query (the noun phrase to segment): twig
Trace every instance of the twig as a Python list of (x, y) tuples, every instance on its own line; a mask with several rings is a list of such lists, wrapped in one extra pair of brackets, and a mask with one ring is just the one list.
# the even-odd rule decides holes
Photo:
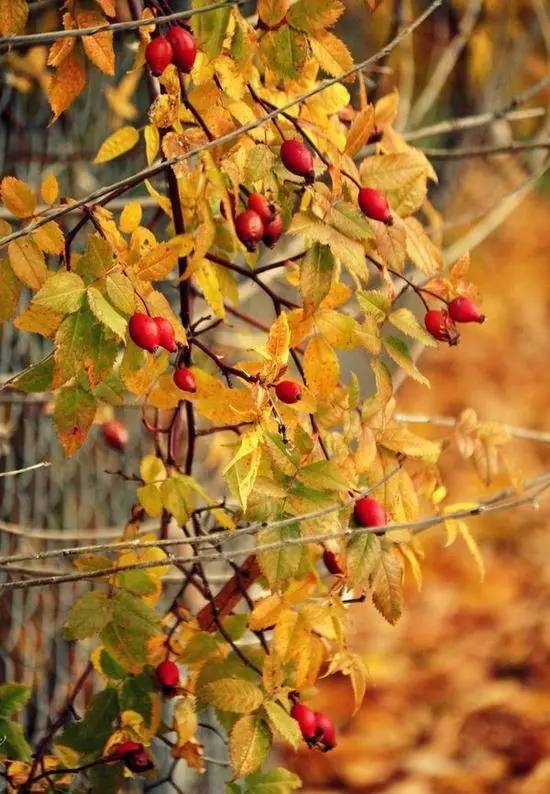
[(52, 465), (50, 461), (43, 461), (23, 468), (2, 472), (0, 472), (0, 478), (14, 476), (34, 470), (39, 469), (44, 467), (48, 467)]
[(537, 149), (550, 149), (550, 140), (544, 140), (540, 141), (514, 142), (503, 145), (494, 145), (448, 149), (436, 148), (430, 149), (419, 147), (426, 156), (433, 160), (448, 159), (456, 159), (489, 156), (494, 155), (510, 154)]
[[(447, 427), (451, 428), (456, 426), (459, 420), (453, 417), (400, 412), (393, 415), (396, 421), (414, 424), (431, 424), (436, 426)], [(542, 431), (501, 423), (503, 428), (513, 437), (524, 439), (546, 444), (550, 444), (550, 431)]]

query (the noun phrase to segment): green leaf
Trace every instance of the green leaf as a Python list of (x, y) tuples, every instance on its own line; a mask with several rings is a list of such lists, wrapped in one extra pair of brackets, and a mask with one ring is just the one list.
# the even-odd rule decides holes
[(292, 718), (282, 705), (274, 701), (267, 701), (264, 706), (271, 728), (285, 741), (291, 744), (295, 750), (302, 744), (302, 735), (296, 720)]
[(390, 323), (404, 333), (428, 346), (437, 347), (437, 342), (419, 323), (412, 311), (406, 308), (400, 308), (389, 315), (388, 319)]
[(300, 267), (300, 286), (303, 298), (304, 317), (312, 315), (329, 292), (332, 282), (335, 265), (335, 259), (329, 246), (319, 243), (315, 243), (308, 249)]
[(254, 711), (263, 703), (263, 693), (259, 688), (250, 682), (240, 678), (222, 678), (204, 685), (200, 695), (210, 704), (221, 710), (244, 714)]
[(97, 406), (94, 396), (78, 386), (70, 386), (62, 389), (57, 395), (54, 407), (54, 424), (60, 441), (68, 456), (72, 456), (84, 442), (95, 417)]
[(84, 279), (87, 284), (102, 277), (109, 271), (112, 266), (113, 260), (113, 251), (108, 241), (99, 235), (94, 233), (88, 237), (86, 252), (78, 260), (74, 268)]
[(196, 632), (185, 646), (181, 659), (181, 663), (192, 665), (209, 657), (218, 650), (218, 642), (215, 635), (205, 632)]
[(26, 369), (10, 383), (15, 388), (28, 393), (48, 391), (52, 387), (54, 364), (54, 354), (50, 354), (37, 363)]
[(297, 78), (305, 63), (307, 52), (307, 38), (301, 33), (291, 28), (286, 24), (276, 30), (267, 32), (260, 41), (260, 49), (264, 60), (271, 70), (284, 77)]
[(118, 350), (118, 341), (111, 331), (102, 324), (93, 314), (87, 303), (84, 303), (80, 310), (68, 316), (61, 324), (56, 334), (55, 341), (56, 346), (55, 353), (54, 386), (58, 387), (82, 371), (86, 371), (91, 387), (95, 386), (103, 380), (112, 369)]
[(90, 286), (87, 291), (89, 305), (93, 313), (102, 324), (106, 326), (120, 338), (125, 339), (127, 333), (128, 325), (126, 319), (120, 314), (116, 310), (96, 287)]
[(108, 687), (93, 698), (82, 720), (69, 725), (63, 732), (58, 740), (58, 744), (68, 747), (82, 753), (97, 753), (102, 750), (113, 729), (113, 723), (119, 712), (118, 691), (112, 687)]
[(81, 640), (98, 634), (109, 620), (112, 612), (110, 599), (103, 593), (93, 591), (87, 593), (81, 597), (72, 605), (65, 622), (63, 635), (65, 640)]
[(266, 771), (267, 772), (258, 771), (246, 778), (244, 794), (291, 794), (302, 787), (302, 783), (299, 777), (289, 770), (282, 768)]
[(124, 768), (122, 764), (101, 764), (92, 768), (86, 773), (89, 778), (91, 792), (101, 792), (101, 794), (117, 794), (121, 791), (124, 778)]
[(245, 776), (255, 771), (263, 762), (267, 756), (271, 743), (271, 734), (265, 721), (258, 716), (246, 715), (237, 720), (230, 733), (229, 746), (230, 759), (236, 777)]
[[(264, 551), (258, 553), (258, 561), (263, 572), (272, 587), (277, 582), (295, 577), (301, 565), (304, 550), (301, 544), (286, 545), (275, 549)], [(288, 526), (265, 530), (258, 535), (258, 544), (285, 542), (290, 539), (296, 539), (301, 537), (301, 529), (298, 523)]]
[(31, 760), (31, 749), (25, 737), (21, 726), (4, 718), (0, 718), (0, 756), (5, 756), (11, 760), (17, 760), (27, 762)]
[(355, 206), (339, 200), (333, 207), (327, 220), (336, 229), (346, 236), (354, 240), (361, 242), (372, 237), (373, 233), (372, 228), (369, 222), (361, 212)]
[(275, 158), (274, 154), (270, 147), (259, 143), (250, 150), (247, 156), (245, 167), (245, 181), (249, 184), (253, 184), (264, 179), (271, 174), (274, 166)]
[(346, 560), (347, 579), (352, 587), (364, 587), (377, 566), (381, 555), (381, 546), (379, 537), (372, 533), (362, 533), (353, 536), (347, 545)]
[(4, 322), (11, 317), (17, 307), (21, 291), (21, 283), (14, 273), (7, 260), (0, 258), (0, 322)]
[(173, 514), (179, 524), (185, 524), (189, 518), (194, 508), (194, 494), (193, 490), (183, 477), (173, 476), (161, 483), (160, 492), (163, 505), (169, 512)]
[(60, 314), (69, 314), (77, 311), (80, 306), (85, 287), (83, 280), (78, 274), (68, 271), (58, 271), (46, 280), (42, 288), (38, 291), (33, 300), (33, 304), (56, 312)]
[(383, 339), (384, 348), (390, 357), (411, 377), (418, 382), (429, 387), (430, 385), (429, 380), (417, 369), (408, 347), (404, 341), (394, 335)]
[(126, 677), (127, 673), (125, 669), (117, 663), (115, 659), (104, 649), (102, 649), (100, 655), (99, 663), (103, 674), (108, 678), (120, 680)]
[(5, 684), (0, 687), (0, 718), (6, 718), (11, 716), (25, 706), (29, 699), (31, 691), (29, 687), (19, 684)]
[(156, 592), (157, 586), (145, 570), (133, 570), (123, 572), (117, 575), (117, 586), (137, 595), (145, 596)]
[(355, 295), (361, 309), (365, 315), (373, 317), (377, 323), (383, 323), (386, 317), (391, 308), (391, 302), (389, 298), (380, 291), (372, 290), (365, 291), (363, 290), (357, 290)]
[(147, 725), (150, 725), (152, 714), (152, 704), (151, 695), (155, 690), (154, 683), (150, 674), (144, 671), (138, 675), (128, 677), (124, 682), (120, 691), (120, 711), (130, 710), (134, 711), (143, 717)]
[(118, 372), (110, 372), (104, 380), (92, 389), (92, 393), (97, 400), (113, 406), (123, 405), (124, 401), (125, 387)]
[[(215, 58), (221, 51), (229, 22), (231, 13), (229, 8), (219, 8), (212, 11), (193, 15), (191, 19), (192, 28), (195, 35), (199, 42), (200, 48), (211, 59)], [(192, 0), (192, 8), (197, 9), (210, 4), (210, 0)]]
[(106, 290), (110, 300), (119, 311), (126, 315), (130, 315), (134, 312), (135, 304), (135, 299), (134, 288), (129, 278), (122, 273), (114, 272), (105, 279)]
[(160, 615), (140, 599), (126, 591), (119, 591), (112, 600), (113, 610), (112, 619), (101, 632), (100, 639), (108, 651), (118, 663), (129, 669), (133, 668), (136, 664), (145, 663), (147, 659), (146, 647), (148, 638), (159, 632)]

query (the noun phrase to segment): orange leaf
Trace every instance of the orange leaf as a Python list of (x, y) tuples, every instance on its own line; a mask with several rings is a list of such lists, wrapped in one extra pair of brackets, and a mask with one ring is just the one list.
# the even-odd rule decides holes
[(47, 87), (47, 95), (54, 115), (52, 123), (65, 111), (82, 91), (86, 82), (86, 73), (81, 59), (76, 53), (70, 53), (59, 67), (55, 74), (51, 77)]

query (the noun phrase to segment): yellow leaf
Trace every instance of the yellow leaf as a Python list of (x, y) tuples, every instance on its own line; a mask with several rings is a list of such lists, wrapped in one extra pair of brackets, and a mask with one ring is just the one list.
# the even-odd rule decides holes
[[(107, 75), (114, 75), (115, 60), (113, 46), (113, 31), (103, 31), (90, 36), (86, 36), (82, 37), (82, 43), (85, 51), (88, 57), (100, 71)], [(95, 27), (99, 25), (104, 25), (108, 24), (104, 16), (95, 11), (82, 11), (77, 9), (76, 14), (77, 24), (79, 28)]]
[(391, 551), (383, 551), (373, 578), (373, 602), (378, 610), (390, 624), (394, 625), (398, 620), (402, 612), (403, 604), (402, 582), (403, 570), (400, 561)]
[(348, 133), (345, 152), (348, 156), (352, 157), (366, 144), (375, 127), (375, 115), (373, 105), (368, 105), (359, 112), (353, 121)]
[(20, 281), (33, 290), (38, 290), (47, 278), (47, 270), (44, 255), (36, 243), (30, 237), (23, 237), (9, 243), (8, 248), (8, 254), (10, 265)]
[(41, 186), (41, 196), (45, 203), (52, 204), (56, 201), (59, 193), (59, 188), (57, 179), (53, 173), (49, 173), (43, 180)]
[(51, 76), (47, 86), (47, 96), (54, 115), (52, 121), (53, 122), (62, 114), (81, 93), (86, 83), (86, 72), (81, 58), (77, 53), (71, 52), (59, 66), (56, 72)]
[(146, 153), (146, 157), (148, 165), (151, 165), (155, 159), (159, 151), (160, 145), (160, 137), (159, 132), (156, 126), (150, 124), (145, 126), (144, 130), (144, 134)]
[(26, 218), (32, 216), (36, 207), (36, 200), (33, 192), (29, 186), (24, 182), (14, 177), (9, 176), (4, 178), (0, 184), (0, 191), (3, 203), (10, 212), (17, 217), (22, 218)]
[(229, 742), (229, 750), (232, 767), (236, 777), (243, 777), (252, 773), (262, 764), (268, 754), (271, 742), (271, 735), (268, 727), (264, 720), (257, 715), (244, 715), (232, 726)]
[(315, 396), (328, 398), (338, 386), (340, 371), (338, 358), (332, 348), (322, 336), (316, 336), (309, 343), (304, 356), (304, 370), (307, 384)]
[(428, 276), (434, 275), (443, 265), (443, 259), (442, 252), (430, 239), (422, 226), (416, 218), (410, 217), (405, 220), (407, 253), (411, 260), (422, 273)]
[[(353, 66), (353, 59), (351, 54), (343, 41), (330, 32), (322, 30), (314, 34), (316, 36), (310, 36), (309, 40), (312, 50), (314, 56), (323, 70), (333, 76), (338, 77)], [(347, 79), (354, 80), (354, 75)]]
[(18, 329), (29, 332), (36, 333), (46, 337), (53, 337), (61, 322), (62, 316), (55, 311), (31, 304), (28, 308), (24, 311), (14, 320), (14, 324)]
[(189, 695), (178, 699), (175, 705), (173, 718), (174, 722), (174, 728), (176, 732), (178, 745), (183, 745), (189, 741), (194, 735), (197, 729), (196, 699), (193, 696)]
[(54, 221), (50, 221), (37, 229), (33, 234), (33, 238), (43, 252), (55, 255), (61, 254), (64, 249), (65, 239), (62, 231), (58, 224)]
[(140, 203), (135, 201), (126, 205), (121, 213), (119, 226), (122, 232), (130, 234), (139, 226), (142, 216), (142, 209)]
[(458, 530), (463, 538), (471, 554), (475, 561), (479, 571), (481, 581), (483, 581), (485, 576), (485, 569), (483, 560), (476, 542), (471, 534), (465, 521), (460, 520), (458, 522)]
[(3, 36), (7, 36), (11, 34), (19, 34), (23, 32), (28, 18), (28, 3), (24, 0), (0, 0), (0, 32)]
[[(53, 42), (50, 48), (47, 59), (47, 65), (55, 68), (59, 67), (74, 49), (76, 44), (76, 38), (72, 37), (68, 37), (59, 39)], [(76, 21), (74, 17), (71, 13), (65, 13), (62, 18), (63, 22), (63, 26), (65, 30), (76, 29)]]
[(201, 699), (223, 710), (242, 714), (254, 711), (261, 705), (264, 697), (262, 691), (251, 682), (241, 678), (223, 678), (208, 683), (201, 688), (200, 693)]
[(147, 253), (136, 265), (136, 272), (143, 281), (159, 280), (165, 277), (172, 271), (176, 264), (177, 260), (177, 254), (173, 247), (168, 243), (161, 243)]
[(100, 147), (96, 156), (93, 162), (96, 164), (104, 163), (116, 158), (130, 150), (136, 145), (139, 139), (139, 134), (135, 128), (131, 126), (124, 126), (116, 131), (105, 140)]
[(289, 0), (259, 0), (257, 7), (257, 12), (262, 22), (269, 27), (277, 25), (285, 16), (289, 8)]
[(205, 260), (204, 260), (195, 274), (195, 279), (199, 288), (202, 292), (205, 299), (216, 316), (225, 319), (225, 309), (223, 303), (223, 298), (216, 272), (214, 266)]

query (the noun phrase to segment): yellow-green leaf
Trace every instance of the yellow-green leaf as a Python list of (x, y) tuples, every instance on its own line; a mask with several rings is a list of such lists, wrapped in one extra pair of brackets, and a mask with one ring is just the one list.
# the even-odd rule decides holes
[(413, 312), (406, 308), (400, 308), (390, 314), (388, 318), (389, 322), (404, 333), (428, 346), (437, 347), (437, 343), (431, 335), (421, 326)]
[(34, 305), (46, 308), (62, 314), (68, 314), (75, 311), (79, 308), (85, 288), (84, 283), (80, 276), (75, 273), (67, 271), (59, 271), (50, 277), (36, 295), (33, 301)]
[(201, 688), (200, 693), (202, 699), (220, 709), (235, 713), (246, 714), (254, 711), (262, 704), (264, 697), (262, 691), (253, 683), (242, 678), (222, 678), (206, 684)]
[(259, 717), (246, 715), (240, 718), (234, 725), (230, 733), (229, 748), (231, 764), (236, 777), (246, 776), (253, 772), (263, 763), (269, 751), (271, 742), (271, 734), (265, 721)]
[(383, 340), (384, 347), (386, 351), (395, 362), (411, 377), (418, 382), (429, 387), (430, 385), (429, 381), (417, 368), (413, 360), (408, 347), (405, 342), (397, 337), (391, 336)]
[(400, 561), (391, 551), (382, 551), (373, 580), (373, 603), (388, 622), (393, 625), (397, 622), (402, 613), (403, 603), (402, 583), (403, 571)]

